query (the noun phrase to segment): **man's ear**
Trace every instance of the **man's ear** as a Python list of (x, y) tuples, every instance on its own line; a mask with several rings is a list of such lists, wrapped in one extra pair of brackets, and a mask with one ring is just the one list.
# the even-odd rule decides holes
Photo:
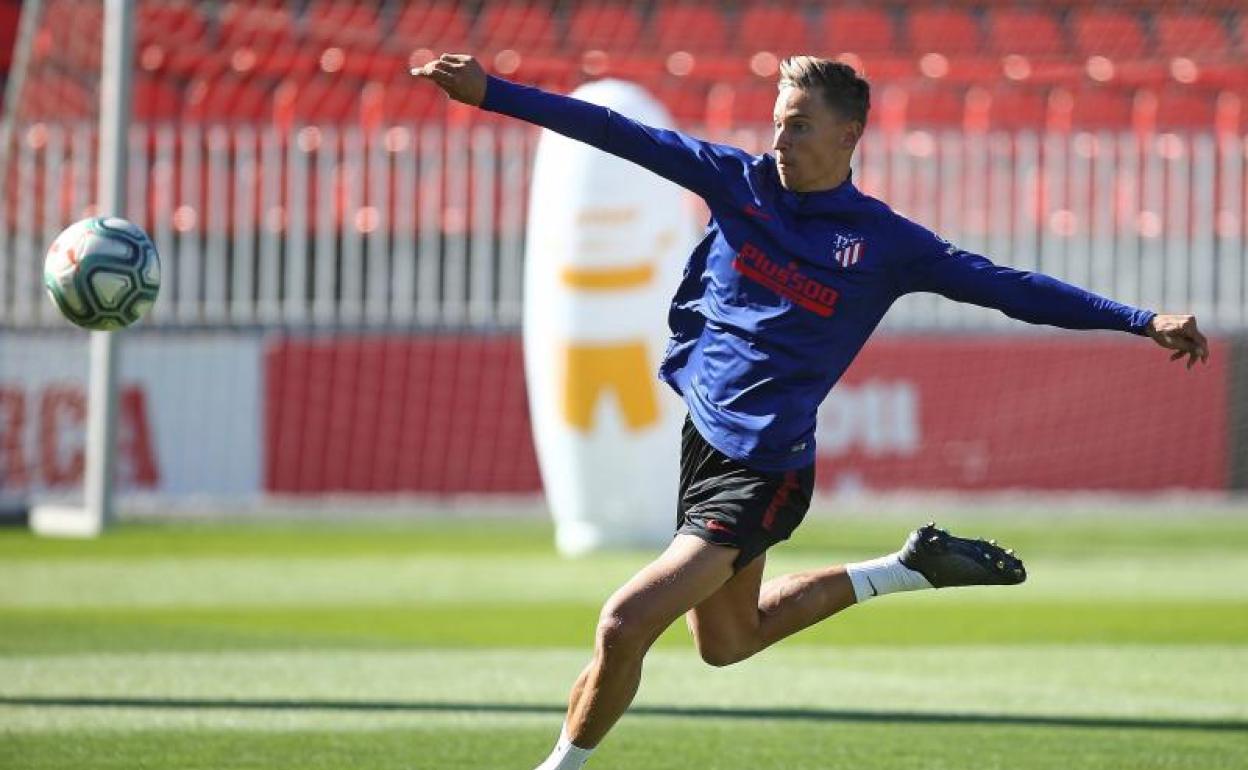
[(853, 120), (846, 123), (842, 132), (842, 146), (845, 150), (854, 148), (861, 138), (865, 129), (864, 125), (861, 121)]

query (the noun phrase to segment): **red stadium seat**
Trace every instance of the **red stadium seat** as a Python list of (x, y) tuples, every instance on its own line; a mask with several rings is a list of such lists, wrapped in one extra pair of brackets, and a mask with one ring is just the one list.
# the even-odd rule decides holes
[(762, 51), (772, 52), (782, 57), (790, 54), (808, 53), (813, 50), (809, 34), (810, 26), (801, 9), (768, 5), (754, 5), (745, 9), (739, 17), (736, 29), (736, 48), (747, 55)]
[(287, 8), (258, 6), (244, 2), (228, 2), (220, 12), (220, 31), (223, 42), (228, 45), (247, 44), (259, 47), (266, 47), (289, 42), (295, 40), (294, 21)]
[(654, 83), (650, 90), (664, 105), (678, 123), (685, 126), (702, 124), (706, 121), (708, 89), (706, 83), (683, 78), (668, 77)]
[(1025, 130), (1040, 131), (1045, 128), (1048, 105), (1048, 93), (1046, 89), (1023, 86), (999, 86), (985, 91), (988, 98), (987, 127), (991, 130)]
[(917, 127), (929, 128), (936, 127), (961, 127), (965, 113), (965, 94), (959, 89), (937, 86), (908, 88), (905, 109), (905, 125), (910, 128)]
[(416, 82), (409, 77), (394, 78), (385, 84), (382, 112), (384, 123), (398, 125), (428, 121), (445, 114), (448, 100), (440, 90)]
[(173, 120), (181, 115), (183, 97), (182, 90), (167, 78), (140, 77), (135, 80), (133, 88), (133, 114), (135, 119), (141, 122), (155, 122)]
[(975, 53), (982, 49), (982, 41), (978, 21), (969, 13), (958, 9), (933, 7), (927, 8), (920, 7), (912, 10), (906, 15), (909, 44), (912, 51), (919, 54), (930, 52), (949, 53)]
[(895, 52), (898, 47), (892, 19), (887, 11), (878, 7), (857, 7), (834, 7), (824, 11), (819, 27), (821, 53), (829, 55), (845, 52), (852, 52), (860, 54)]
[(1015, 8), (997, 8), (990, 10), (987, 16), (988, 44), (992, 50), (1002, 54), (1019, 54), (1031, 56), (1055, 56), (1066, 52), (1067, 48), (1057, 15), (1038, 10)]
[(1132, 127), (1134, 111), (1134, 94), (1117, 89), (1104, 87), (1088, 87), (1073, 90), (1056, 89), (1050, 94), (1048, 124), (1054, 130), (1122, 130)]
[(1157, 52), (1169, 56), (1186, 56), (1192, 58), (1218, 57), (1227, 54), (1231, 49), (1230, 39), (1220, 19), (1213, 16), (1183, 13), (1159, 12), (1154, 19), (1157, 41)]
[(609, 3), (605, 4), (578, 4), (569, 21), (567, 46), (573, 51), (602, 50), (611, 53), (623, 53), (631, 50), (637, 46), (641, 37), (642, 22), (638, 14), (632, 7), (622, 4)]
[(203, 16), (196, 6), (185, 0), (149, 0), (140, 4), (136, 13), (136, 36), (139, 48), (148, 43), (157, 43), (164, 46), (203, 43), (207, 32), (207, 25)]
[(1179, 87), (1162, 89), (1156, 93), (1155, 127), (1159, 130), (1213, 130), (1217, 121), (1217, 95), (1206, 91)]
[(551, 8), (545, 3), (516, 1), (511, 3), (486, 4), (477, 22), (479, 33), (478, 45), (486, 52), (511, 49), (524, 53), (542, 53), (554, 50), (558, 43), (558, 34)]
[(348, 122), (357, 114), (359, 95), (363, 87), (359, 82), (351, 78), (335, 78), (324, 77), (307, 80), (300, 85), (294, 105), (295, 115), (298, 121), (316, 124), (338, 124)]
[(776, 84), (745, 81), (743, 85), (732, 90), (732, 123), (736, 126), (766, 126), (771, 124), (778, 92)]
[(663, 54), (681, 50), (696, 52), (724, 52), (728, 50), (724, 20), (715, 6), (696, 4), (660, 4), (651, 17), (651, 24), (645, 39)]
[(255, 123), (270, 118), (272, 89), (269, 81), (229, 76), (217, 78), (204, 78), (193, 81), (186, 90), (184, 113), (187, 118), (206, 122), (233, 121)]
[(469, 21), (458, 4), (447, 2), (407, 3), (396, 19), (394, 36), (404, 47), (425, 48), (437, 53), (449, 50), (466, 50), (470, 34)]
[(1129, 12), (1095, 9), (1074, 9), (1071, 24), (1076, 49), (1084, 55), (1101, 55), (1116, 59), (1145, 57), (1149, 52), (1149, 45), (1143, 29), (1137, 16)]
[(353, 0), (315, 0), (306, 9), (305, 22), (307, 33), (311, 38), (337, 44), (350, 44), (358, 46), (374, 46), (380, 42), (381, 36), (378, 12), (378, 4)]
[[(11, 64), (12, 52), (21, 13), (21, 4), (16, 2), (5, 2), (0, 4), (0, 76), (2, 76)], [(4, 78), (0, 77), (0, 83)]]

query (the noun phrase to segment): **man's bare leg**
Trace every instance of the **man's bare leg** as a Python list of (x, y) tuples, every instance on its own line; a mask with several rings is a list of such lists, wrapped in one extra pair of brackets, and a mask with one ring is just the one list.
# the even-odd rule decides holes
[(688, 612), (687, 621), (703, 659), (714, 665), (727, 665), (744, 659), (789, 636), (874, 595), (938, 586), (1021, 583), (1026, 577), (1020, 561), (993, 543), (957, 538), (930, 525), (914, 532), (903, 551), (909, 550), (935, 582), (899, 562), (902, 551), (869, 561), (815, 569), (781, 576), (761, 584), (765, 555), (749, 563), (714, 594)]
[(689, 612), (687, 622), (704, 660), (712, 665), (728, 665), (744, 659), (769, 646), (854, 604), (855, 594), (844, 566), (840, 565), (780, 576), (763, 584), (761, 580), (765, 564), (765, 553), (747, 565), (720, 589)]
[(639, 685), (643, 658), (654, 641), (673, 621), (714, 592), (732, 577), (736, 549), (711, 544), (691, 535), (677, 535), (666, 551), (634, 576), (607, 601), (601, 613), (595, 639), (594, 656), (573, 685), (565, 725), (565, 735), (576, 748), (595, 748), (631, 703)]

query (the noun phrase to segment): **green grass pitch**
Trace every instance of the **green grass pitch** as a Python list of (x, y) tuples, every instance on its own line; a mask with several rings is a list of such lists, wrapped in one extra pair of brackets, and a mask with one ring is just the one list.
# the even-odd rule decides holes
[[(127, 524), (96, 542), (38, 540), (19, 530), (0, 530), (0, 769), (399, 770), (529, 770), (545, 756), (557, 733), (568, 686), (586, 659), (599, 605), (650, 554), (632, 551), (567, 562), (553, 555), (549, 525), (533, 521), (455, 520), (408, 523)], [(1029, 517), (1002, 513), (942, 518), (955, 532), (994, 535), (1025, 557), (1032, 578), (1022, 587), (955, 590), (893, 596), (848, 611), (737, 666), (717, 670), (700, 663), (681, 623), (663, 636), (649, 658), (639, 699), (588, 765), (595, 770), (829, 770), (1041, 770), (1243, 769), (1248, 766), (1248, 517), (1237, 515)], [(896, 548), (915, 520), (811, 515), (793, 541), (773, 551), (768, 573), (871, 556)]]

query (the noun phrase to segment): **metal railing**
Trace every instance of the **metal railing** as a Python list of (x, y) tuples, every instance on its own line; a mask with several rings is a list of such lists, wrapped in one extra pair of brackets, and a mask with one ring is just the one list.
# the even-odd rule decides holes
[[(377, 129), (307, 126), (288, 133), (246, 126), (135, 126), (130, 137), (130, 217), (148, 228), (163, 257), (163, 291), (148, 323), (164, 327), (276, 325), (341, 327), (514, 328), (519, 324), (525, 213), (536, 132), (521, 124), (488, 124), (458, 128), (440, 125)], [(1195, 312), (1210, 329), (1232, 331), (1248, 327), (1246, 139), (1205, 133), (1142, 136), (1131, 133), (1018, 134), (919, 131), (869, 133), (856, 159), (855, 178), (864, 190), (963, 247), (1016, 267), (1039, 270), (1125, 302), (1152, 308)], [(0, 325), (12, 328), (48, 327), (63, 323), (41, 289), (42, 253), (61, 228), (92, 211), (95, 140), (91, 126), (19, 126), (0, 218)], [(885, 323), (890, 329), (1002, 328), (1013, 323), (999, 314), (918, 294), (899, 301)], [(766, 128), (722, 138), (754, 150), (766, 147)]]

